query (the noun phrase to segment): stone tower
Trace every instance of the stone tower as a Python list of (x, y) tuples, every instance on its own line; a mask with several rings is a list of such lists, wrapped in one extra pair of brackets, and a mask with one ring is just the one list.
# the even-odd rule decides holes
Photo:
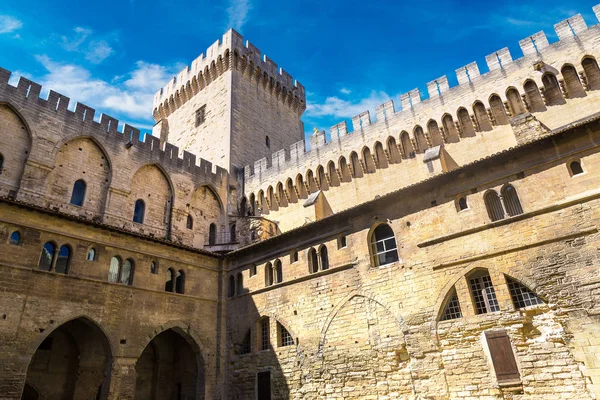
[(235, 167), (242, 167), (264, 157), (270, 162), (271, 154), (303, 139), (303, 125), (300, 118), (306, 107), (304, 87), (266, 56), (262, 56), (260, 50), (246, 40), (238, 33), (231, 29), (187, 67), (169, 81), (165, 87), (155, 94), (153, 112), (156, 123), (152, 136), (160, 137), (162, 146), (167, 141), (177, 146), (180, 150), (186, 150), (230, 171)]

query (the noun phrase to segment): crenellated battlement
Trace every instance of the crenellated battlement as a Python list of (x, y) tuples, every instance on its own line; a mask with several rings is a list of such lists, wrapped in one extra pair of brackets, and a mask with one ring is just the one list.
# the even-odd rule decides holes
[[(250, 191), (265, 189), (267, 185), (295, 177), (298, 172), (304, 174), (305, 170), (333, 162), (337, 165), (339, 158), (353, 152), (360, 154), (365, 147), (373, 149), (374, 143), (385, 143), (391, 136), (398, 144), (398, 152), (410, 153), (405, 147), (416, 149), (423, 146), (416, 135), (420, 129), (424, 133), (427, 146), (458, 141), (473, 136), (477, 132), (494, 129), (524, 111), (539, 113), (544, 122), (550, 125), (561, 123), (551, 115), (556, 112), (553, 96), (556, 90), (565, 99), (575, 98), (580, 95), (570, 91), (574, 79), (578, 79), (586, 91), (597, 90), (590, 81), (596, 77), (582, 64), (586, 57), (596, 60), (600, 57), (600, 24), (588, 27), (580, 13), (554, 25), (559, 41), (550, 44), (543, 30), (518, 41), (523, 57), (514, 59), (507, 47), (485, 56), (488, 72), (481, 73), (477, 63), (473, 62), (456, 70), (458, 85), (451, 87), (445, 75), (427, 83), (428, 98), (424, 99), (418, 88), (401, 95), (399, 110), (395, 106), (394, 101), (390, 100), (377, 107), (374, 121), (369, 111), (365, 111), (352, 118), (352, 131), (344, 120), (330, 128), (331, 141), (326, 141), (324, 131), (316, 133), (310, 140), (310, 150), (303, 141), (293, 144), (288, 151), (279, 152), (245, 167), (246, 186)], [(402, 144), (401, 135), (404, 131), (411, 136), (407, 146)], [(553, 75), (557, 88), (548, 86), (553, 82), (545, 79), (548, 74)], [(600, 21), (600, 5), (593, 7), (596, 16)], [(460, 152), (460, 144), (453, 150)], [(454, 131), (456, 141), (450, 138)], [(480, 120), (486, 117), (487, 125)], [(563, 74), (565, 67), (570, 68)], [(546, 113), (551, 107), (553, 112)]]
[(259, 49), (250, 42), (245, 40), (236, 30), (230, 29), (218, 40), (188, 66), (181, 71), (154, 95), (153, 114), (156, 121), (168, 116), (201, 90), (227, 71), (233, 68), (254, 81), (300, 114), (306, 109), (305, 89), (302, 84), (294, 80), (292, 76), (270, 59), (267, 55), (263, 55)]
[[(183, 157), (179, 158), (179, 148), (167, 142), (162, 149), (159, 139), (150, 135), (145, 135), (144, 141), (139, 140), (140, 130), (125, 123), (119, 131), (119, 120), (103, 113), (96, 119), (96, 110), (84, 104), (77, 102), (73, 111), (69, 111), (70, 98), (54, 91), (50, 90), (47, 98), (40, 97), (42, 89), (41, 85), (21, 76), (16, 87), (9, 84), (11, 72), (5, 69), (0, 68), (0, 102), (6, 102), (19, 110), (25, 111), (30, 110), (38, 118), (43, 118), (43, 113), (52, 114), (52, 118), (59, 118), (64, 126), (73, 126), (78, 124), (82, 127), (78, 130), (81, 136), (89, 136), (97, 138), (101, 143), (109, 141), (118, 146), (122, 146), (123, 153), (134, 152), (135, 156), (148, 162), (155, 162), (172, 172), (178, 172), (190, 174), (195, 181), (202, 182), (211, 182), (216, 183), (226, 180), (228, 172), (219, 166), (213, 167), (212, 163), (183, 150)], [(59, 131), (66, 134), (66, 128)]]

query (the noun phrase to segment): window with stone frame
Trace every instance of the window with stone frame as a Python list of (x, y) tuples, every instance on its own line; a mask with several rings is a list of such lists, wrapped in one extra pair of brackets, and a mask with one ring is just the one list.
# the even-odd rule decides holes
[(200, 107), (200, 108), (196, 110), (195, 115), (195, 126), (197, 127), (203, 123), (205, 122), (206, 106), (207, 105), (204, 105)]
[(370, 242), (371, 249), (372, 265), (379, 267), (399, 261), (399, 257), (394, 233), (390, 226), (386, 224), (379, 224), (374, 230), (371, 235)]
[(277, 323), (279, 333), (279, 337), (280, 347), (282, 347), (294, 345), (294, 339), (284, 326), (278, 322)]
[(445, 321), (455, 319), (462, 318), (462, 313), (458, 297), (455, 288), (453, 288), (449, 296), (447, 301), (443, 312), (440, 318), (440, 321)]
[(270, 318), (266, 317), (262, 319), (261, 319), (259, 323), (260, 340), (259, 345), (260, 343), (260, 350), (266, 350), (270, 349), (270, 342), (269, 323), (269, 319)]
[(499, 305), (496, 296), (490, 275), (487, 271), (479, 271), (472, 274), (467, 278), (469, 283), (470, 290), (475, 308), (476, 314), (481, 314), (500, 311)]
[(506, 281), (509, 289), (514, 306), (516, 309), (540, 304), (544, 304), (544, 301), (539, 298), (535, 293), (519, 282), (511, 278), (506, 277)]

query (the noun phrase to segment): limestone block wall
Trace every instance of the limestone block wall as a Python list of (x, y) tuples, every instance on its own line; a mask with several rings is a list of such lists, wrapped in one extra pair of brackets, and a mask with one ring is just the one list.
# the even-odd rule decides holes
[[(275, 398), (365, 398), (379, 396), (445, 398), (591, 398), (597, 394), (597, 356), (594, 352), (598, 322), (595, 316), (598, 256), (599, 194), (596, 183), (600, 158), (597, 142), (600, 126), (597, 121), (538, 140), (452, 171), (241, 250), (228, 255), (228, 276), (243, 280), (243, 287), (227, 302), (228, 373), (237, 383), (228, 390), (239, 398), (253, 398), (255, 373), (271, 368)], [(508, 386), (498, 384), (484, 332), (506, 331), (518, 366), (520, 381)], [(400, 261), (374, 268), (369, 241), (374, 227), (385, 222), (393, 229)], [(492, 190), (501, 192), (509, 183), (516, 189), (524, 213), (491, 222), (483, 197)], [(495, 289), (499, 311), (477, 315), (468, 280), (476, 273), (488, 273)], [(294, 337), (294, 344), (282, 347), (276, 322), (269, 333), (272, 349), (260, 350), (258, 321), (265, 316), (279, 323)], [(525, 307), (515, 305), (509, 284), (512, 279), (540, 296), (542, 303)], [(310, 273), (308, 255), (312, 247), (321, 255), (327, 247), (328, 265)], [(455, 292), (462, 312), (459, 318), (441, 321), (442, 313)], [(266, 270), (281, 260), (282, 282), (269, 285)], [(240, 354), (240, 347), (249, 329), (252, 337), (250, 354)], [(584, 172), (573, 175), (570, 162), (579, 161)], [(466, 195), (468, 207), (462, 211), (457, 207), (457, 199)], [(289, 255), (298, 250), (298, 261)]]
[[(136, 364), (146, 346), (154, 337), (171, 328), (176, 330), (200, 349), (198, 354), (188, 355), (200, 359), (204, 369), (199, 380), (204, 398), (218, 398), (219, 393), (216, 370), (219, 364), (217, 324), (219, 283), (219, 259), (209, 253), (181, 247), (120, 232), (104, 227), (20, 205), (2, 202), (0, 208), (0, 284), (2, 288), (0, 298), (0, 392), (5, 399), (20, 399), (28, 367), (37, 348), (53, 332), (70, 321), (85, 320), (91, 326), (96, 326), (109, 343), (110, 367), (110, 386), (107, 391), (109, 399), (134, 399), (136, 382)], [(71, 253), (66, 274), (38, 269), (43, 244), (49, 241), (58, 246), (69, 245)], [(112, 256), (133, 260), (134, 269), (131, 285), (107, 282)], [(185, 273), (185, 289), (183, 294), (165, 291), (169, 268)], [(97, 385), (89, 384), (89, 395), (80, 392), (75, 398), (87, 398), (96, 396)], [(102, 350), (97, 348), (94, 358), (85, 361), (89, 369), (99, 358)], [(16, 231), (20, 232), (20, 242), (16, 244), (9, 241), (10, 235)], [(88, 261), (88, 250), (95, 248), (95, 258)], [(153, 261), (157, 269), (150, 270)], [(50, 383), (39, 381), (49, 388)]]
[[(355, 204), (418, 182), (427, 171), (407, 174), (405, 164), (419, 164), (423, 170), (422, 154), (426, 148), (443, 144), (459, 166), (510, 148), (517, 142), (511, 128), (511, 120), (528, 112), (551, 131), (597, 113), (599, 109), (598, 52), (598, 25), (588, 27), (579, 14), (567, 20), (574, 30), (563, 31), (564, 21), (555, 26), (560, 40), (550, 45), (542, 31), (519, 42), (524, 56), (514, 61), (506, 48), (486, 57), (490, 72), (481, 75), (475, 62), (457, 70), (459, 85), (450, 89), (445, 76), (429, 83), (429, 98), (422, 101), (417, 89), (401, 97), (401, 109), (397, 111), (392, 100), (378, 107), (375, 122), (366, 111), (352, 119), (353, 132), (349, 132), (345, 121), (331, 128), (331, 142), (326, 141), (324, 132), (318, 132), (311, 139), (310, 150), (306, 150), (303, 141), (245, 167), (245, 194), (257, 203), (256, 207), (280, 223), (282, 231), (295, 227), (307, 217), (294, 203), (317, 189), (329, 190), (328, 195), (349, 199), (348, 203)], [(345, 204), (335, 200), (329, 201), (335, 211), (346, 208)], [(362, 184), (360, 180), (395, 182), (384, 186), (373, 182)], [(344, 191), (344, 196), (333, 195), (334, 191)], [(268, 195), (271, 187), (274, 196)], [(372, 190), (363, 190), (366, 185)]]
[[(144, 234), (167, 239), (203, 248), (210, 223), (214, 223), (221, 229), (228, 225), (227, 208), (230, 187), (237, 187), (236, 176), (230, 176), (225, 169), (213, 166), (211, 162), (200, 159), (185, 150), (179, 159), (179, 148), (168, 143), (161, 144), (158, 138), (147, 136), (143, 142), (139, 140), (139, 130), (125, 124), (122, 133), (117, 130), (120, 121), (105, 115), (95, 118), (95, 110), (79, 103), (70, 111), (68, 98), (51, 90), (47, 99), (40, 98), (41, 86), (24, 78), (15, 87), (8, 84), (10, 71), (0, 70), (1, 137), (0, 152), (3, 158), (0, 193), (29, 203)], [(70, 204), (74, 183), (82, 179), (86, 184), (83, 206)], [(134, 207), (137, 200), (145, 202), (145, 223), (133, 222)], [(197, 204), (194, 199), (200, 192), (204, 198), (208, 189), (215, 201)], [(188, 215), (196, 221), (190, 229), (187, 223)]]

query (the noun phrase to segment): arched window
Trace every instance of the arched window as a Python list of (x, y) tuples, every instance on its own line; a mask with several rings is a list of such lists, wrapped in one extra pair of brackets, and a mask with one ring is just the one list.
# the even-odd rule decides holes
[(592, 57), (588, 56), (582, 60), (582, 65), (586, 77), (588, 88), (591, 90), (595, 90), (600, 89), (600, 69), (598, 65), (596, 60)]
[(80, 179), (75, 182), (73, 188), (70, 203), (77, 206), (83, 206), (83, 204), (85, 196), (86, 188), (86, 184), (84, 180)]
[(159, 270), (158, 266), (158, 262), (156, 261), (152, 261), (150, 264), (150, 270), (151, 274), (158, 274)]
[(270, 349), (270, 337), (269, 320), (268, 316), (263, 318), (258, 321), (259, 333), (258, 337), (260, 350), (266, 350)]
[(459, 142), (459, 137), (457, 129), (454, 120), (450, 114), (445, 114), (442, 119), (443, 126), (446, 133), (445, 138), (446, 143), (454, 143)]
[(442, 136), (437, 122), (433, 119), (428, 122), (427, 127), (432, 146), (437, 146), (442, 144), (443, 142)]
[(249, 210), (248, 209), (249, 216), (255, 216), (256, 202), (254, 193), (251, 193), (249, 197), (249, 201), (250, 205)]
[(258, 265), (254, 264), (252, 265), (251, 265), (249, 274), (251, 277), (257, 275), (257, 266)]
[(142, 224), (144, 220), (145, 208), (145, 204), (143, 200), (139, 199), (137, 200), (136, 200), (134, 209), (133, 222), (139, 223)]
[(246, 197), (242, 197), (241, 201), (240, 202), (240, 206), (239, 215), (242, 216), (246, 216), (248, 210), (247, 209), (247, 202)]
[(457, 205), (458, 211), (460, 211), (468, 209), (468, 205), (467, 200), (465, 196), (460, 196), (457, 201)]
[(484, 105), (481, 101), (476, 101), (473, 106), (473, 111), (480, 131), (492, 131), (492, 125), (489, 119), (486, 109)]
[(565, 102), (559, 84), (555, 75), (551, 73), (547, 72), (542, 76), (542, 80), (544, 87), (544, 92), (547, 106), (550, 106), (564, 104)]
[(308, 258), (307, 256), (308, 261), (309, 273), (314, 273), (318, 272), (319, 265), (318, 264), (318, 256), (316, 251), (314, 248), (310, 248), (308, 252)]
[(280, 283), (283, 282), (283, 278), (282, 263), (281, 261), (277, 259), (274, 264), (274, 271), (275, 279), (276, 283)]
[(296, 188), (298, 192), (298, 195), (300, 199), (306, 199), (308, 195), (307, 192), (305, 184), (301, 174), (298, 174), (296, 178)]
[(498, 94), (494, 94), (489, 98), (490, 109), (493, 117), (497, 125), (507, 125), (509, 122), (503, 103), (501, 99)]
[(513, 117), (525, 113), (526, 111), (520, 95), (518, 91), (513, 86), (507, 90), (506, 94), (509, 106), (512, 112)]
[(237, 224), (232, 224), (230, 227), (230, 242), (233, 243), (237, 242), (236, 225)]
[(134, 268), (134, 264), (133, 260), (129, 259), (127, 259), (123, 264), (122, 271), (121, 269), (120, 283), (127, 285), (131, 285), (133, 280)]
[(274, 281), (273, 270), (272, 264), (270, 262), (265, 265), (265, 286), (269, 286), (273, 285)]
[(21, 235), (19, 231), (15, 231), (13, 232), (12, 232), (9, 239), (9, 243), (12, 245), (19, 245), (21, 240)]
[(393, 231), (389, 225), (385, 224), (379, 224), (373, 231), (371, 235), (370, 241), (372, 261), (372, 266), (381, 266), (393, 263), (399, 260), (396, 241)]
[(403, 153), (403, 158), (407, 159), (408, 158), (413, 158), (415, 157), (415, 153), (408, 133), (404, 131), (401, 133), (400, 140), (401, 144)]
[(562, 67), (561, 71), (564, 81), (565, 88), (569, 98), (575, 98), (582, 97), (586, 96), (586, 94), (577, 72), (575, 68), (571, 65), (566, 65)]
[(244, 288), (243, 275), (240, 271), (237, 275), (236, 284), (236, 294), (239, 295), (243, 294), (244, 292)]
[(523, 214), (523, 210), (516, 190), (512, 185), (508, 184), (502, 188), (501, 193), (503, 199), (504, 207), (506, 212), (509, 216), (513, 216)]
[(247, 354), (251, 353), (251, 331), (249, 328), (241, 344), (239, 353), (240, 355)]
[(293, 249), (290, 253), (290, 264), (297, 262), (298, 262), (298, 251), (295, 249)]
[(39, 263), (39, 270), (50, 271), (54, 261), (56, 249), (56, 245), (52, 242), (48, 242), (44, 244), (41, 255)]
[(209, 227), (209, 245), (215, 245), (216, 243), (216, 230), (217, 228), (215, 224), (213, 223), (211, 223)]
[(296, 203), (298, 202), (298, 198), (291, 178), (288, 178), (286, 182), (286, 188), (290, 203)]
[(582, 168), (581, 163), (578, 161), (574, 161), (570, 162), (568, 167), (570, 172), (571, 176), (580, 175), (578, 174), (583, 174), (584, 172)]
[(228, 281), (228, 297), (230, 298), (235, 296), (235, 279), (233, 275), (230, 275)]
[(320, 249), (319, 253), (320, 257), (320, 260), (321, 270), (326, 270), (329, 268), (328, 253), (326, 246), (323, 245)]
[(338, 175), (335, 165), (334, 161), (329, 161), (327, 167), (330, 183), (331, 181), (331, 186), (338, 186), (340, 185), (340, 181)]
[(121, 267), (121, 260), (118, 256), (113, 256), (111, 260), (108, 278), (108, 281), (113, 283), (117, 283), (119, 280), (119, 275)]
[(362, 168), (359, 160), (358, 155), (356, 152), (352, 152), (350, 156), (351, 165), (352, 171), (352, 177), (354, 178), (358, 178), (363, 176)]
[(458, 118), (461, 129), (461, 137), (471, 137), (475, 136), (475, 132), (471, 118), (467, 110), (461, 107), (457, 113)]
[(279, 346), (282, 347), (294, 345), (294, 341), (292, 336), (291, 335), (283, 325), (278, 322), (277, 321), (278, 332)]
[(191, 230), (192, 228), (193, 230), (193, 218), (190, 213), (189, 215), (188, 213), (186, 223), (186, 228)]
[(96, 251), (93, 247), (89, 249), (87, 255), (87, 261), (95, 261), (96, 259)]
[(530, 112), (534, 113), (537, 112), (541, 112), (546, 111), (546, 107), (543, 100), (538, 87), (536, 83), (532, 80), (527, 80), (524, 85), (524, 89), (528, 100)]
[(494, 288), (489, 274), (485, 269), (471, 274), (467, 279), (468, 280), (471, 294), (475, 308), (476, 314), (481, 314), (500, 311)]
[(388, 162), (387, 157), (383, 148), (383, 146), (380, 142), (376, 142), (374, 147), (374, 151), (376, 160), (376, 167), (381, 169), (382, 168), (387, 168), (388, 166)]
[(306, 184), (308, 187), (309, 193), (313, 193), (317, 191), (317, 187), (312, 170), (309, 169), (306, 174)]
[(523, 285), (519, 282), (505, 275), (506, 280), (511, 296), (513, 303), (515, 308), (522, 308), (539, 304), (544, 304), (543, 300), (542, 300), (532, 291), (528, 288)]
[(55, 272), (60, 273), (67, 274), (70, 261), (71, 253), (71, 248), (67, 245), (62, 245), (59, 250), (58, 255), (55, 266)]
[(484, 201), (489, 217), (492, 222), (504, 219), (504, 210), (501, 203), (500, 199), (498, 195), (495, 191), (491, 190), (484, 195)]
[(453, 319), (461, 318), (462, 314), (459, 301), (456, 292), (455, 288), (453, 287), (449, 295), (443, 312), (440, 318), (440, 321), (452, 320)]
[(370, 150), (368, 147), (364, 147), (362, 151), (362, 157), (366, 173), (374, 173), (376, 170), (375, 164)]
[(389, 162), (392, 164), (401, 162), (401, 155), (398, 146), (394, 137), (390, 136), (387, 141), (387, 148), (390, 159)]
[(282, 183), (278, 182), (276, 189), (277, 196), (280, 206), (285, 207), (288, 205), (287, 200), (288, 200)]
[(318, 180), (318, 184), (321, 190), (327, 190), (329, 189), (329, 185), (323, 166), (319, 165), (316, 170), (317, 178)]
[(346, 160), (345, 157), (341, 156), (339, 160), (339, 168), (342, 181), (343, 182), (350, 182), (352, 178), (351, 179), (351, 174)]
[(413, 134), (416, 147), (415, 149), (416, 153), (424, 153), (427, 148), (429, 147), (426, 139), (425, 135), (421, 126), (416, 126), (413, 131)]
[(173, 292), (174, 290), (174, 283), (175, 277), (174, 270), (170, 267), (167, 271), (167, 279), (165, 283), (165, 291), (168, 292)]
[(176, 278), (175, 287), (175, 292), (180, 294), (184, 294), (185, 290), (185, 272), (181, 270), (179, 270)]

